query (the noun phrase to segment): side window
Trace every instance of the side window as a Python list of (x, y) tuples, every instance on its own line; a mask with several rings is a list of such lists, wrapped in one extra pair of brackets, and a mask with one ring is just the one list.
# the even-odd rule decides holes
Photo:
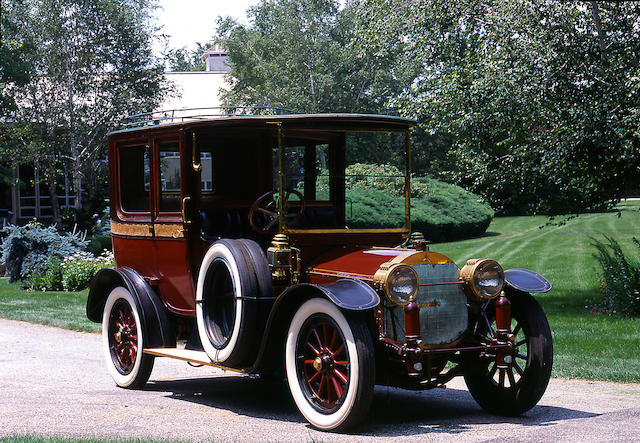
[(119, 149), (119, 163), (120, 197), (121, 207), (124, 212), (150, 212), (149, 194), (150, 188), (150, 169), (149, 152), (145, 145), (133, 146), (123, 147)]
[(176, 212), (180, 210), (180, 159), (179, 146), (177, 142), (172, 142), (168, 143), (159, 143), (159, 188), (159, 211), (164, 212)]
[(202, 168), (201, 175), (201, 191), (206, 192), (214, 192), (213, 171), (213, 156), (211, 152), (203, 151), (200, 155)]

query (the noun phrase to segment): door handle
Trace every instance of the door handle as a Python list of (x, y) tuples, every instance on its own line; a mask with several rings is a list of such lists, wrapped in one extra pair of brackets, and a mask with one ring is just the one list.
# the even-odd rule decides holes
[(192, 167), (195, 172), (199, 173), (202, 169), (202, 165), (197, 152), (196, 145), (196, 136), (195, 132), (193, 132), (192, 137)]
[(192, 224), (191, 220), (188, 220), (187, 215), (187, 203), (191, 201), (191, 197), (184, 197), (182, 201), (182, 208), (181, 213), (182, 217), (182, 221), (185, 226)]

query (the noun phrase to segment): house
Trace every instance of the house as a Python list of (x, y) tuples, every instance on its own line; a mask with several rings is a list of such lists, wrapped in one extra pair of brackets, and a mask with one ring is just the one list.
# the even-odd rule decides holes
[[(165, 78), (170, 81), (174, 89), (173, 93), (164, 100), (155, 112), (160, 113), (182, 109), (195, 110), (220, 107), (221, 103), (219, 95), (220, 90), (225, 87), (224, 78), (231, 70), (227, 62), (226, 50), (218, 46), (213, 46), (203, 53), (206, 67), (206, 71), (192, 72), (168, 72), (164, 73)], [(21, 165), (13, 170), (11, 184), (0, 182), (0, 225), (3, 219), (15, 224), (23, 224), (34, 219), (46, 221), (51, 220), (52, 216), (51, 202), (47, 185), (42, 181), (38, 169), (30, 165)], [(61, 210), (74, 208), (76, 194), (69, 173), (65, 173), (61, 175), (57, 185), (58, 198)]]

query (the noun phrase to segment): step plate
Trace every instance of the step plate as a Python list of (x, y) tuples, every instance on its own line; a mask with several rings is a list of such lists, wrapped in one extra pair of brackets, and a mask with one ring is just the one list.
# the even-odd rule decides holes
[(205, 352), (178, 348), (148, 348), (143, 351), (144, 353), (160, 357), (167, 357), (181, 360), (197, 364), (205, 365), (239, 373), (247, 373), (247, 371), (240, 369), (232, 368), (213, 363), (209, 358)]

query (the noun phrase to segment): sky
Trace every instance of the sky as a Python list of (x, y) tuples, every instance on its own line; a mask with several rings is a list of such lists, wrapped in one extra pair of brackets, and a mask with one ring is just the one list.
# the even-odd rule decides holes
[(214, 35), (216, 21), (218, 16), (230, 16), (246, 24), (246, 11), (248, 7), (257, 4), (259, 0), (159, 0), (157, 4), (161, 7), (156, 11), (157, 23), (163, 26), (162, 33), (169, 35), (169, 47), (174, 48), (186, 47), (190, 49), (195, 49), (195, 42), (206, 42)]

